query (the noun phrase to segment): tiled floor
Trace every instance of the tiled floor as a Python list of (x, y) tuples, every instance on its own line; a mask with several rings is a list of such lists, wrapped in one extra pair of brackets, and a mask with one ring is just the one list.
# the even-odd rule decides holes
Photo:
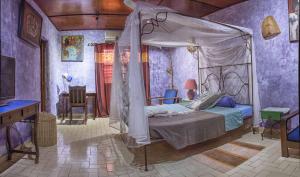
[(146, 177), (207, 177), (220, 176), (249, 177), (253, 176), (262, 177), (300, 177), (300, 160), (292, 158), (284, 158), (280, 157), (280, 141), (267, 139), (261, 141), (260, 135), (254, 135), (250, 133), (243, 136), (240, 141), (263, 145), (267, 147), (257, 155), (225, 174), (223, 174), (205, 165), (198, 162), (196, 156), (192, 156), (186, 159), (180, 161), (163, 163), (150, 166), (150, 172), (144, 172), (142, 168), (130, 165), (130, 162), (133, 157), (131, 153), (127, 150), (126, 146), (114, 138), (115, 130), (109, 128), (107, 119), (99, 119), (95, 120), (89, 120), (87, 126), (83, 125), (58, 125), (58, 142), (57, 146), (46, 148), (41, 148), (41, 155), (40, 162), (37, 166), (30, 160), (21, 160), (13, 166), (0, 175), (2, 177), (99, 177), (104, 177), (108, 176), (119, 177), (137, 177), (141, 176)]

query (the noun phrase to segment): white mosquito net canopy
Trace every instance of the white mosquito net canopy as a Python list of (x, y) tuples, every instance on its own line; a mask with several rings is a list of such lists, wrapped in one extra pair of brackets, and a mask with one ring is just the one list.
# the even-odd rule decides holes
[[(194, 18), (181, 15), (170, 9), (165, 7), (155, 6), (145, 3), (136, 3), (135, 10), (127, 17), (125, 28), (118, 41), (115, 55), (115, 61), (113, 69), (113, 76), (111, 98), (110, 125), (120, 123), (121, 131), (128, 132), (129, 142), (129, 146), (150, 144), (148, 118), (145, 113), (144, 107), (145, 103), (144, 83), (140, 57), (140, 45), (145, 45), (161, 47), (180, 47), (195, 46), (199, 48), (199, 68), (209, 68), (217, 66), (223, 66), (245, 64), (251, 64), (243, 68), (229, 67), (224, 70), (233, 70), (241, 76), (239, 78), (231, 76), (230, 82), (238, 82), (240, 79), (244, 85), (240, 85), (238, 88), (229, 88), (242, 93), (247, 84), (249, 89), (248, 103), (253, 104), (254, 110), (254, 124), (258, 123), (260, 105), (258, 93), (253, 41), (252, 40), (252, 31), (246, 28), (213, 22), (207, 20)], [(125, 50), (130, 50), (130, 54), (127, 74), (125, 80), (121, 73), (121, 60)], [(207, 83), (212, 90), (220, 85), (213, 79)], [(233, 83), (227, 83), (228, 87), (232, 87)], [(211, 71), (203, 71), (204, 75)], [(238, 99), (247, 99), (243, 96)]]

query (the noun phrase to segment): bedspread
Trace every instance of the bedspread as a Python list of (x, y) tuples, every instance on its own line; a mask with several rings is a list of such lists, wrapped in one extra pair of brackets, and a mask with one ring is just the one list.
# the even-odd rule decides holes
[(166, 140), (172, 146), (177, 149), (181, 149), (189, 145), (191, 145), (206, 141), (206, 140), (218, 137), (225, 134), (224, 115), (218, 114), (202, 111), (195, 111), (187, 114), (180, 114), (167, 117), (155, 117), (149, 118), (150, 135), (154, 138), (162, 138)]

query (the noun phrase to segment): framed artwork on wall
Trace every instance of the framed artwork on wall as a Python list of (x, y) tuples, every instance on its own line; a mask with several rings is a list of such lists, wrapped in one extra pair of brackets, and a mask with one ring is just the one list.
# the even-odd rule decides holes
[(62, 36), (61, 41), (62, 47), (61, 56), (61, 60), (65, 62), (81, 62), (83, 61), (84, 51), (84, 36), (82, 35), (76, 35), (72, 36)]
[(289, 28), (289, 36), (290, 42), (294, 42), (299, 41), (299, 0), (288, 0), (288, 4)]
[(18, 29), (19, 37), (34, 46), (39, 46), (40, 44), (41, 37), (42, 21), (43, 20), (40, 14), (32, 7), (25, 1), (22, 1), (19, 12), (20, 13), (19, 20), (19, 25)]

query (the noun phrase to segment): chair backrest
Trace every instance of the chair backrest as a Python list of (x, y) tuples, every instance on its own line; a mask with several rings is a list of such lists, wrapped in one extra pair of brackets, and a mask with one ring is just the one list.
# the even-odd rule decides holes
[(82, 106), (80, 105), (84, 106), (86, 103), (86, 86), (69, 86), (69, 95), (70, 105), (73, 106)]
[[(176, 89), (168, 89), (165, 91), (164, 98), (173, 98), (177, 97), (178, 90)], [(163, 101), (163, 104), (174, 104), (176, 101), (176, 99), (167, 99)]]

